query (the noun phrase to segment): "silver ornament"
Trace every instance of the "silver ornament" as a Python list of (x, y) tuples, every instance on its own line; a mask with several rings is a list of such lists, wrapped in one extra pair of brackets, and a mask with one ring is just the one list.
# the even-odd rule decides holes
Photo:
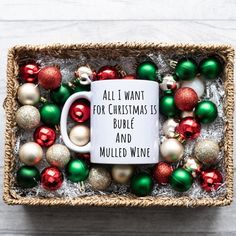
[(166, 120), (163, 124), (162, 129), (164, 133), (165, 136), (169, 138), (172, 138), (176, 136), (175, 129), (178, 125), (178, 123), (172, 118), (170, 118)]
[(70, 140), (76, 145), (79, 146), (83, 146), (87, 144), (89, 142), (90, 138), (90, 130), (87, 126), (83, 125), (77, 125), (73, 127), (70, 132), (69, 135)]
[(83, 85), (87, 85), (90, 84), (93, 80), (93, 73), (91, 69), (89, 67), (85, 66), (80, 66), (82, 67), (79, 67), (75, 73), (76, 77), (81, 81), (79, 82)]
[(112, 177), (114, 181), (121, 184), (125, 184), (128, 183), (128, 182), (133, 174), (134, 170), (133, 166), (129, 165), (114, 165), (112, 168)]
[(40, 99), (40, 93), (39, 89), (35, 84), (31, 83), (25, 83), (18, 88), (17, 97), (20, 103), (24, 105), (34, 105), (38, 103)]
[(174, 78), (172, 75), (167, 75), (163, 77), (162, 81), (159, 85), (161, 90), (165, 91), (168, 90), (174, 91), (175, 90), (179, 88), (179, 84)]

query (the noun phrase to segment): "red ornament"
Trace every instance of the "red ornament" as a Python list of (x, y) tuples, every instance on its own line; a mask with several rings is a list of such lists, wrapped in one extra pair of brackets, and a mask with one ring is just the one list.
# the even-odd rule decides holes
[(90, 107), (88, 103), (88, 102), (83, 101), (80, 100), (76, 101), (71, 105), (69, 112), (71, 118), (75, 121), (79, 123), (81, 123), (87, 121), (90, 117)]
[(20, 74), (22, 78), (23, 78), (25, 82), (29, 83), (33, 83), (37, 81), (39, 70), (39, 68), (37, 64), (35, 63), (30, 63), (32, 64), (27, 64), (21, 67), (20, 70)]
[(56, 138), (56, 134), (55, 130), (46, 126), (41, 126), (37, 128), (34, 133), (34, 138), (35, 142), (36, 142), (40, 145), (44, 147), (48, 147), (54, 144)]
[(60, 71), (61, 70), (54, 66), (47, 66), (40, 70), (40, 71), (38, 74), (38, 80), (40, 85), (45, 89), (50, 89), (52, 90), (57, 88), (60, 86), (62, 79), (62, 75)]
[(128, 80), (132, 80), (136, 79), (136, 76), (134, 74), (131, 74), (124, 76), (123, 79)]
[(63, 182), (63, 175), (61, 171), (58, 168), (54, 167), (48, 167), (44, 169), (41, 174), (41, 183), (43, 188), (50, 191), (54, 191), (60, 188)]
[(201, 176), (200, 180), (201, 186), (205, 191), (209, 192), (213, 190), (217, 190), (221, 185), (223, 181), (223, 178), (221, 174), (218, 170), (214, 169), (209, 169), (201, 172)]
[(185, 117), (187, 118), (182, 119), (177, 127), (175, 131), (182, 137), (180, 138), (187, 139), (193, 139), (197, 138), (200, 134), (201, 127), (200, 123), (197, 122), (194, 118), (190, 117)]
[(157, 182), (158, 184), (165, 185), (169, 183), (169, 178), (173, 171), (173, 169), (171, 165), (165, 162), (159, 162), (159, 163), (155, 165), (153, 174), (154, 178)]
[(90, 153), (80, 153), (78, 156), (78, 158), (81, 158), (86, 160), (90, 160)]
[(198, 101), (198, 96), (196, 92), (191, 88), (187, 87), (184, 87), (177, 90), (174, 96), (174, 100), (176, 105), (178, 108), (179, 109), (183, 111), (192, 111), (195, 106), (197, 105)]
[(117, 69), (115, 67), (111, 66), (105, 66), (100, 68), (97, 74), (97, 80), (106, 80), (119, 79), (119, 75)]

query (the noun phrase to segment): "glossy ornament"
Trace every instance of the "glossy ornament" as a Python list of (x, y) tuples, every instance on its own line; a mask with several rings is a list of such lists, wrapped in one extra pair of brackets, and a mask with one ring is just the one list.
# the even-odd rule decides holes
[(134, 167), (131, 165), (117, 165), (119, 164), (112, 166), (112, 172), (111, 170), (113, 180), (117, 183), (122, 184), (127, 184), (132, 176), (134, 171)]
[(213, 102), (209, 101), (200, 101), (195, 108), (194, 113), (195, 117), (202, 123), (204, 124), (211, 123), (217, 118), (218, 114), (217, 108), (216, 106)]
[(197, 65), (195, 61), (193, 59), (183, 58), (177, 64), (175, 68), (175, 73), (177, 77), (181, 80), (190, 80), (194, 79), (197, 73)]
[(47, 149), (46, 154), (46, 159), (49, 164), (56, 167), (61, 168), (65, 167), (68, 163), (70, 160), (70, 152), (66, 146), (61, 144), (55, 144), (53, 145)]
[(223, 67), (220, 61), (217, 57), (211, 56), (209, 57), (204, 59), (200, 62), (199, 67), (199, 71), (201, 75), (201, 77), (205, 79), (212, 80), (216, 79), (223, 71)]
[(129, 75), (125, 75), (122, 79), (128, 80), (132, 80), (136, 79), (136, 75), (132, 74), (127, 74)]
[(199, 124), (193, 117), (187, 117), (183, 119), (182, 119), (179, 124), (176, 128), (176, 132), (182, 137), (180, 138), (187, 139), (193, 139), (197, 138), (200, 134), (201, 128), (200, 122)]
[(81, 100), (76, 100), (71, 106), (69, 110), (69, 114), (72, 119), (77, 122), (80, 123), (86, 122), (90, 117), (90, 106), (88, 102)]
[(25, 65), (20, 68), (20, 75), (26, 83), (34, 83), (36, 82), (38, 77), (39, 69), (38, 65), (35, 63), (30, 63)]
[(156, 81), (157, 79), (157, 73), (158, 69), (156, 65), (152, 62), (150, 61), (146, 61), (138, 65), (137, 70), (136, 68), (136, 72), (138, 79), (143, 79), (147, 80)]
[(62, 75), (60, 71), (60, 69), (55, 66), (45, 66), (47, 67), (42, 68), (38, 74), (38, 80), (40, 85), (45, 89), (51, 89), (49, 90), (57, 89), (61, 84), (62, 79)]
[(172, 138), (176, 136), (175, 130), (178, 125), (178, 121), (177, 123), (176, 120), (172, 118), (170, 118), (166, 120), (163, 124), (162, 129), (164, 133), (165, 136), (169, 138)]
[(70, 132), (69, 135), (70, 140), (76, 145), (79, 146), (83, 146), (87, 144), (89, 142), (90, 138), (90, 130), (87, 126), (83, 125), (77, 125), (73, 127)]
[(77, 159), (73, 159), (75, 160), (71, 160), (66, 167), (66, 175), (67, 179), (68, 179), (73, 182), (78, 182), (83, 181), (87, 179), (89, 174), (89, 169), (85, 161)]
[(194, 151), (194, 157), (203, 164), (206, 165), (211, 165), (216, 164), (220, 151), (220, 149), (218, 144), (216, 141), (209, 139), (201, 139), (195, 144)]
[(86, 85), (90, 84), (94, 79), (94, 75), (95, 75), (93, 71), (92, 71), (90, 67), (86, 66), (82, 66), (78, 68), (76, 72), (75, 70), (75, 75), (80, 82), (81, 84)]
[(32, 188), (38, 185), (38, 184), (40, 180), (40, 173), (38, 169), (36, 167), (32, 166), (21, 166), (18, 170), (16, 174), (16, 177), (17, 185), (21, 187), (22, 188)]
[(50, 191), (54, 191), (58, 189), (62, 186), (63, 180), (64, 178), (62, 173), (58, 168), (54, 167), (47, 167), (42, 171), (41, 176), (41, 184), (43, 188)]
[(71, 90), (67, 85), (63, 84), (58, 88), (50, 91), (50, 96), (53, 102), (60, 105), (63, 105), (70, 96), (71, 94)]
[(38, 103), (40, 99), (40, 92), (38, 88), (35, 84), (30, 83), (26, 83), (22, 85), (18, 88), (17, 95), (18, 101), (23, 105), (34, 105)]
[(73, 93), (85, 91), (90, 91), (91, 87), (89, 83), (89, 85), (83, 85), (78, 82), (77, 81), (74, 87), (72, 87)]
[(24, 105), (17, 110), (16, 115), (16, 121), (17, 125), (24, 129), (32, 129), (36, 128), (39, 125), (40, 121), (40, 114), (38, 110), (38, 109), (33, 106), (29, 105)]
[(159, 162), (159, 163), (155, 165), (153, 173), (154, 178), (157, 182), (158, 184), (163, 185), (167, 185), (169, 182), (170, 175), (172, 174), (173, 170), (172, 166), (169, 164), (165, 162)]
[(182, 87), (187, 87), (193, 89), (197, 94), (199, 98), (203, 96), (205, 90), (205, 86), (204, 82), (199, 78), (197, 77), (192, 80), (190, 81), (184, 81), (181, 86)]
[(160, 82), (159, 86), (161, 90), (165, 91), (169, 90), (174, 91), (179, 88), (179, 82), (176, 81), (172, 75), (167, 75), (163, 77), (161, 82)]
[(54, 129), (48, 127), (43, 125), (37, 128), (34, 133), (34, 141), (43, 147), (48, 147), (54, 144), (56, 137), (56, 133)]
[(119, 79), (119, 74), (116, 68), (112, 66), (104, 66), (100, 68), (97, 73), (96, 78), (98, 80), (108, 80)]
[(179, 160), (183, 157), (184, 152), (184, 148), (182, 144), (176, 139), (172, 138), (168, 139), (166, 139), (160, 146), (160, 151), (161, 155), (164, 159), (165, 161), (170, 162), (175, 162)]
[(179, 111), (175, 104), (174, 97), (171, 93), (168, 93), (166, 94), (162, 97), (161, 98), (159, 104), (160, 113), (168, 117), (175, 117), (179, 112)]
[(96, 190), (102, 191), (107, 189), (111, 183), (111, 176), (109, 172), (103, 167), (99, 167), (97, 166), (92, 168), (89, 173), (88, 181), (92, 188)]
[(41, 117), (42, 122), (47, 125), (52, 125), (52, 126), (56, 125), (60, 123), (61, 110), (60, 109), (57, 105), (50, 103), (46, 103), (41, 107), (40, 111)]
[(190, 189), (192, 185), (193, 181), (193, 178), (191, 174), (186, 170), (182, 168), (176, 168), (172, 173), (170, 177), (170, 184), (173, 189), (179, 192), (184, 192)]
[(194, 117), (194, 112), (192, 111), (184, 111), (181, 113), (181, 117), (182, 119), (188, 117)]
[(179, 109), (183, 111), (192, 111), (197, 104), (198, 102), (198, 96), (196, 92), (191, 88), (184, 87), (177, 90), (174, 96), (174, 100), (177, 107)]
[(79, 152), (78, 157), (87, 161), (90, 161), (90, 153), (80, 153)]
[(201, 186), (204, 190), (208, 192), (212, 191), (216, 191), (221, 186), (223, 182), (223, 178), (221, 173), (218, 170), (214, 169), (209, 169), (201, 172), (200, 181)]
[(192, 175), (195, 179), (200, 173), (202, 165), (195, 159), (190, 157), (190, 158), (187, 159), (184, 163), (183, 168), (192, 174)]
[(43, 151), (40, 145), (34, 142), (29, 142), (22, 145), (19, 150), (19, 157), (20, 161), (29, 166), (37, 165), (42, 159), (43, 157)]
[(131, 190), (131, 192), (140, 197), (146, 196), (151, 194), (153, 187), (153, 181), (150, 175), (146, 173), (140, 173), (136, 175), (131, 179), (131, 186), (130, 184)]

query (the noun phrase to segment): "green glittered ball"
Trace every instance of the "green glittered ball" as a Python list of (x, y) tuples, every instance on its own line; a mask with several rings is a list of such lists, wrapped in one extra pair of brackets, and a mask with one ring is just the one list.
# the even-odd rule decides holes
[(83, 181), (88, 178), (89, 173), (89, 169), (85, 161), (77, 159), (73, 159), (75, 160), (71, 160), (66, 167), (66, 175), (69, 180), (73, 182), (78, 182)]
[(131, 190), (135, 195), (140, 196), (140, 197), (149, 195), (151, 193), (153, 186), (153, 181), (151, 177), (151, 176), (146, 173), (140, 173), (136, 175), (131, 179)]
[(67, 85), (63, 84), (60, 87), (55, 90), (51, 90), (50, 95), (51, 98), (53, 102), (58, 103), (56, 104), (62, 105), (64, 104), (71, 94), (71, 90)]
[(137, 76), (139, 79), (143, 79), (147, 80), (156, 81), (157, 77), (157, 72), (158, 68), (157, 67), (153, 62), (147, 62), (149, 61), (145, 62), (144, 62), (140, 64), (137, 68), (136, 72)]
[(178, 79), (183, 80), (190, 80), (194, 79), (197, 73), (197, 65), (195, 61), (191, 59), (182, 58), (177, 64), (175, 68), (175, 73), (178, 78)]
[(165, 95), (160, 98), (159, 106), (160, 112), (164, 115), (168, 117), (175, 117), (179, 112), (179, 111), (175, 104), (174, 99), (174, 95), (173, 97), (172, 93), (165, 93)]
[(191, 174), (186, 170), (182, 168), (178, 168), (173, 171), (170, 177), (170, 184), (174, 190), (178, 191), (179, 192), (184, 192), (188, 190), (189, 190), (192, 185), (193, 181), (193, 178)]
[(213, 102), (209, 101), (200, 101), (196, 106), (194, 112), (195, 117), (202, 123), (205, 124), (213, 122), (217, 117), (218, 115), (217, 107), (216, 106)]
[(202, 78), (212, 80), (216, 79), (222, 72), (223, 71), (223, 67), (220, 61), (220, 60), (215, 57), (210, 57), (203, 59), (200, 63), (199, 67), (199, 71), (201, 75)]
[(40, 173), (38, 169), (36, 167), (32, 166), (21, 166), (17, 172), (17, 176), (16, 177), (17, 183), (20, 187), (25, 188), (31, 188), (37, 186), (40, 180)]
[(61, 111), (59, 107), (57, 105), (49, 103), (47, 103), (43, 105), (40, 110), (41, 119), (44, 124), (51, 125), (55, 125), (59, 124), (60, 120)]

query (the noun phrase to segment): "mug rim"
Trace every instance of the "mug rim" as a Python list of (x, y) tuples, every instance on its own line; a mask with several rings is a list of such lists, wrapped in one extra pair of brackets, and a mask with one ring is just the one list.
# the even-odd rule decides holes
[(129, 79), (131, 80), (127, 79), (109, 79), (105, 80), (96, 80), (91, 82), (91, 86), (94, 83), (103, 83), (107, 82), (112, 83), (119, 81), (126, 82), (135, 82), (138, 83), (136, 82), (140, 83), (140, 82), (144, 83), (142, 82), (147, 83), (151, 83), (159, 85), (160, 84), (156, 81), (141, 79)]

